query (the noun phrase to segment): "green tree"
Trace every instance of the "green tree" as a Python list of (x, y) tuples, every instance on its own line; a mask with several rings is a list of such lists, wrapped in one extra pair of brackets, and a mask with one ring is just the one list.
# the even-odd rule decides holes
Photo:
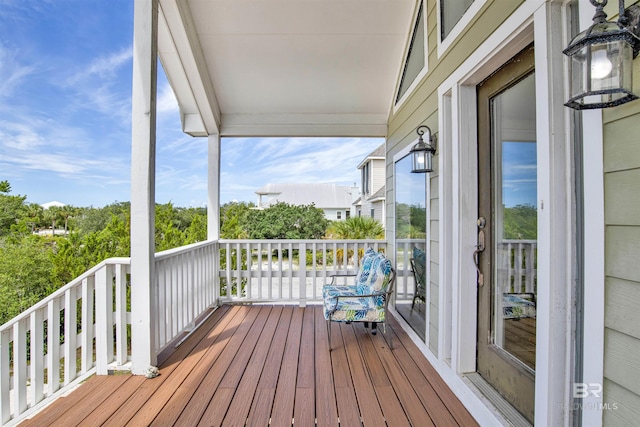
[(503, 239), (527, 240), (533, 240), (537, 239), (537, 210), (535, 206), (526, 204), (524, 205), (518, 205), (509, 208), (505, 207), (503, 212), (504, 234)]
[(369, 217), (351, 217), (344, 221), (336, 221), (332, 222), (327, 231), (327, 237), (337, 239), (383, 239), (385, 232), (384, 227), (376, 219)]
[(98, 232), (102, 230), (110, 223), (112, 216), (116, 216), (126, 222), (130, 216), (130, 202), (116, 202), (101, 208), (96, 208), (92, 207), (86, 208), (81, 208), (75, 220), (75, 230), (84, 235), (94, 232)]
[(1, 181), (0, 182), (0, 193), (7, 193), (7, 194), (11, 192), (11, 186), (9, 182), (5, 180)]
[(191, 222), (185, 232), (185, 239), (184, 244), (190, 244), (198, 242), (207, 240), (208, 236), (207, 225), (207, 215), (198, 214), (192, 217)]
[(35, 230), (35, 228), (38, 228), (43, 225), (43, 207), (35, 203), (29, 203), (26, 208), (26, 218), (25, 218), (27, 225), (30, 227), (32, 234)]
[(27, 209), (25, 204), (26, 196), (13, 196), (6, 194), (0, 194), (0, 238), (9, 234), (11, 231), (12, 226), (17, 225), (26, 214)]
[(155, 246), (157, 251), (161, 251), (181, 246), (185, 239), (183, 234), (179, 227), (180, 223), (176, 216), (176, 212), (171, 202), (164, 205), (156, 205), (155, 214)]
[(6, 242), (0, 248), (0, 324), (4, 323), (36, 303), (47, 295), (56, 289), (51, 281), (52, 263), (50, 257), (51, 245), (38, 236), (30, 236), (18, 242)]
[(228, 239), (245, 239), (249, 237), (248, 228), (248, 219), (254, 206), (252, 203), (248, 204), (244, 202), (231, 202), (221, 206), (220, 212), (220, 232), (221, 238)]
[(419, 205), (411, 205), (404, 203), (396, 203), (396, 238), (426, 238), (426, 208)]
[(313, 204), (296, 206), (281, 202), (263, 210), (258, 210), (252, 211), (248, 218), (247, 225), (250, 239), (321, 239), (325, 234), (329, 221), (324, 217), (324, 213), (322, 209), (316, 208)]

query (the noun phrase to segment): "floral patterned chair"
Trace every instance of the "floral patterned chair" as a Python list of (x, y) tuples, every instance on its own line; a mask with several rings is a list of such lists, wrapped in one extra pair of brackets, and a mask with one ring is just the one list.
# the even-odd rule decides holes
[[(364, 322), (366, 327), (372, 322), (372, 334), (376, 333), (378, 323), (384, 324), (387, 314), (388, 302), (392, 294), (395, 281), (395, 273), (390, 260), (384, 254), (375, 252), (371, 247), (365, 251), (358, 273), (354, 275), (333, 275), (331, 283), (323, 286), (323, 294), (324, 316), (330, 326), (331, 321), (348, 323), (355, 322)], [(339, 285), (335, 284), (336, 277), (344, 277), (346, 276), (355, 276), (355, 283), (351, 285)], [(328, 337), (331, 350), (331, 328), (329, 326)]]

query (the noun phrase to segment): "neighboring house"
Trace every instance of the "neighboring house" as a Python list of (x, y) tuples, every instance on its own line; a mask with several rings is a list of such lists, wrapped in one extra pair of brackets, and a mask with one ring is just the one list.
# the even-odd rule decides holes
[(345, 220), (354, 214), (353, 199), (357, 197), (358, 191), (357, 187), (350, 187), (327, 183), (314, 184), (310, 183), (303, 183), (297, 184), (268, 184), (256, 191), (258, 198), (257, 208), (262, 209), (266, 208), (274, 204), (282, 202), (292, 205), (308, 205), (313, 204), (324, 211), (326, 218), (330, 220)]
[(358, 168), (361, 172), (361, 181), (360, 196), (354, 204), (358, 216), (369, 216), (375, 218), (384, 226), (385, 222), (385, 144), (382, 144), (371, 153), (359, 164)]
[(67, 205), (63, 203), (56, 201), (53, 201), (39, 205), (44, 209), (48, 209), (51, 207), (63, 207)]

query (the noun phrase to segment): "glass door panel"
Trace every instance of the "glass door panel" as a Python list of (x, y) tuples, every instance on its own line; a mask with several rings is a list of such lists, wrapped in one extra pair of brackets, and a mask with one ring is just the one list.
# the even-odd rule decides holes
[(532, 423), (534, 417), (535, 385), (537, 279), (536, 275), (537, 249), (537, 169), (535, 81), (534, 68), (534, 49), (531, 45), (478, 86), (478, 248), (476, 262), (479, 270), (478, 299), (477, 372)]
[(426, 272), (426, 174), (411, 172), (411, 156), (406, 156), (395, 163), (395, 232), (396, 266), (397, 272), (395, 306), (396, 310), (407, 322), (421, 339), (425, 340), (426, 330), (426, 303), (427, 299)]

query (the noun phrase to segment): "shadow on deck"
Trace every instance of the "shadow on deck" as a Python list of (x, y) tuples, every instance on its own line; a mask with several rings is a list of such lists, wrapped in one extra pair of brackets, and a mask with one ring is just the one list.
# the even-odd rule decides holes
[[(212, 425), (292, 426), (331, 426), (475, 426), (476, 422), (398, 325), (391, 317), (386, 332), (373, 336), (360, 324), (332, 324), (333, 351), (328, 352), (327, 327), (320, 305), (305, 307), (258, 305), (254, 306), (222, 306), (160, 365), (160, 376), (153, 379), (130, 375), (94, 376), (69, 395), (59, 399), (20, 426), (77, 425), (95, 426), (102, 425), (175, 425), (179, 426)], [(393, 350), (389, 349), (387, 340), (393, 336)]]

